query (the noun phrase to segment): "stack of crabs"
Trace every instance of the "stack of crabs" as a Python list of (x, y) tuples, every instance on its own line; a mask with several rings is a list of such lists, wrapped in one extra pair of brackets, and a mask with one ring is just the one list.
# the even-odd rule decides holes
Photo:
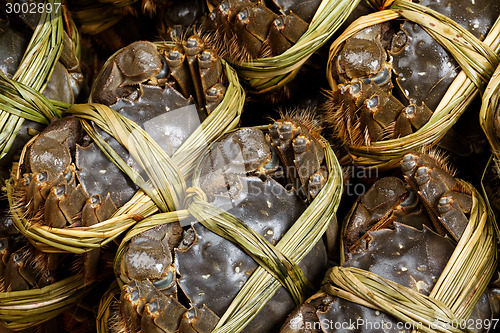
[[(315, 41), (325, 45), (309, 58), (302, 58), (290, 81), (262, 92), (249, 88), (244, 103), (236, 102), (235, 87), (244, 90), (232, 76), (246, 62), (289, 54), (321, 13), (332, 8), (332, 0), (219, 0), (67, 1), (60, 7), (68, 27), (72, 17), (81, 32), (82, 54), (61, 56), (56, 62), (48, 84), (32, 94), (65, 112), (45, 126), (29, 119), (20, 124), (13, 144), (0, 158), (2, 189), (0, 204), (0, 303), (0, 332), (272, 332), (490, 332), (500, 317), (500, 278), (497, 262), (499, 203), (498, 173), (489, 162), (491, 150), (479, 124), (480, 94), (446, 131), (430, 145), (417, 143), (403, 153), (394, 152), (383, 166), (361, 164), (353, 152), (362, 148), (369, 157), (371, 145), (418, 135), (432, 121), (444, 94), (461, 71), (458, 61), (421, 26), (402, 17), (359, 29), (328, 53), (328, 48), (357, 19), (389, 8), (393, 1), (344, 0), (355, 8), (333, 28), (331, 40)], [(13, 81), (39, 16), (9, 12), (15, 1), (0, 2), (0, 108), (9, 91), (4, 83)], [(488, 0), (422, 0), (413, 2), (432, 9), (457, 22), (480, 41), (499, 30), (500, 2)], [(98, 238), (97, 228), (127, 219), (133, 221), (109, 239), (78, 252), (31, 236), (30, 227), (59, 235), (62, 244), (72, 244), (65, 235), (91, 231)], [(82, 295), (69, 304), (44, 292), (74, 276), (82, 283)], [(53, 315), (34, 320), (13, 316), (10, 311), (16, 307), (47, 308)], [(471, 283), (456, 283), (449, 299), (442, 290), (446, 274), (459, 276)], [(11, 295), (41, 295), (42, 301), (26, 305), (9, 302)], [(175, 175), (160, 185), (149, 171), (157, 165)], [(136, 144), (140, 135), (161, 151), (161, 158), (149, 159), (150, 149)], [(148, 202), (154, 207), (147, 213), (129, 208)], [(384, 281), (381, 290), (392, 297), (380, 299), (375, 282)], [(94, 118), (77, 110), (93, 108), (102, 118)], [(303, 223), (310, 225), (311, 237), (302, 235)], [(487, 238), (489, 243), (481, 248), (474, 242)], [(221, 126), (228, 114), (235, 115), (228, 125)], [(306, 249), (300, 255), (290, 254), (292, 248)], [(459, 262), (464, 252), (478, 253)], [(156, 197), (160, 194), (167, 198), (163, 207)], [(354, 275), (366, 277), (349, 284)], [(26, 3), (45, 4), (43, 0), (30, 0)], [(195, 157), (184, 162), (181, 154)], [(0, 122), (10, 109), (1, 112)], [(263, 295), (250, 294), (253, 288)]]

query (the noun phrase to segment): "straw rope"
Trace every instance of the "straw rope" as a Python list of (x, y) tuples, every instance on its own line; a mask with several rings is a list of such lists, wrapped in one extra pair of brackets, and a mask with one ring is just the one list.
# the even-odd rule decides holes
[[(59, 12), (53, 11), (44, 11), (29, 43), (21, 62), (12, 79), (6, 79), (15, 85), (15, 82), (21, 83), (31, 88), (35, 91), (43, 91), (45, 88), (50, 78), (63, 49), (63, 21), (60, 8)], [(20, 129), (24, 119), (4, 108), (3, 102), (0, 106), (0, 158), (3, 158), (7, 153), (12, 145), (17, 134)], [(53, 9), (55, 3), (60, 3), (60, 0), (47, 0), (46, 3), (51, 4)], [(44, 119), (42, 123), (48, 123), (48, 119)]]
[[(342, 192), (342, 174), (340, 166), (331, 148), (328, 144), (325, 148), (325, 159), (329, 174), (327, 182), (324, 187), (308, 207), (276, 245), (271, 245), (264, 238), (247, 227), (244, 222), (231, 215), (207, 203), (206, 196), (199, 186), (199, 180), (201, 168), (196, 169), (193, 179), (193, 187), (188, 188), (185, 205), (186, 210), (156, 214), (137, 223), (127, 234), (120, 245), (115, 258), (115, 265), (125, 250), (128, 242), (135, 236), (160, 224), (176, 222), (192, 216), (210, 230), (231, 241), (236, 243), (260, 265), (254, 272), (242, 288), (220, 320), (217, 326), (213, 332), (240, 332), (257, 314), (278, 290), (282, 285), (289, 290), (298, 305), (309, 295), (309, 283), (297, 265), (321, 238), (332, 219), (339, 205)], [(206, 155), (210, 150), (205, 150)], [(118, 279), (119, 283), (124, 283)], [(200, 158), (199, 162), (204, 161)]]
[(307, 30), (295, 44), (283, 53), (277, 56), (266, 58), (261, 58), (239, 64), (234, 64), (241, 78), (254, 93), (268, 93), (281, 87), (293, 79), (302, 65), (308, 60), (310, 56), (329, 40), (343, 23), (358, 4), (360, 0), (323, 0), (320, 5)]
[(470, 189), (472, 194), (472, 207), (468, 224), (452, 255), (428, 297), (412, 289), (405, 287), (367, 271), (352, 267), (334, 267), (327, 274), (326, 283), (322, 289), (329, 294), (387, 313), (425, 332), (464, 332), (459, 324), (466, 322), (479, 299), (486, 289), (497, 267), (497, 239), (494, 227), (496, 223), (485, 202), (476, 190), (468, 183), (461, 181), (464, 188)]
[(357, 165), (382, 168), (393, 168), (406, 153), (420, 149), (425, 146), (434, 146), (456, 122), (477, 95), (479, 91), (478, 87), (483, 87), (489, 79), (499, 62), (500, 42), (500, 18), (496, 21), (484, 41), (480, 41), (451, 20), (428, 8), (406, 0), (385, 1), (385, 6), (391, 6), (387, 9), (361, 17), (352, 23), (330, 47), (330, 55), (327, 67), (327, 77), (333, 91), (337, 90), (337, 84), (332, 76), (333, 58), (339, 51), (344, 41), (359, 31), (367, 27), (399, 18), (404, 18), (422, 25), (424, 29), (428, 32), (450, 52), (461, 66), (462, 70), (457, 76), (443, 97), (429, 121), (416, 132), (401, 138), (374, 142), (367, 146), (345, 146), (349, 154)]
[[(70, 252), (80, 254), (109, 243), (140, 220), (153, 214), (158, 211), (173, 211), (181, 206), (185, 190), (185, 179), (190, 176), (194, 168), (194, 162), (203, 151), (207, 144), (234, 128), (238, 124), (244, 101), (244, 94), (234, 70), (224, 62), (223, 67), (228, 78), (229, 84), (224, 99), (182, 145), (172, 157), (167, 156), (159, 146), (138, 125), (106, 106), (98, 104), (84, 104), (71, 106), (66, 112), (80, 118), (84, 128), (106, 155), (142, 189), (109, 219), (89, 227), (61, 228), (52, 228), (41, 225), (34, 225), (24, 218), (22, 211), (14, 205), (13, 190), (14, 180), (10, 180), (6, 187), (14, 222), (19, 230), (24, 234), (41, 250), (47, 252)], [(147, 172), (150, 180), (144, 180), (123, 161), (121, 157), (104, 142), (89, 121), (116, 138), (121, 144), (125, 146)]]

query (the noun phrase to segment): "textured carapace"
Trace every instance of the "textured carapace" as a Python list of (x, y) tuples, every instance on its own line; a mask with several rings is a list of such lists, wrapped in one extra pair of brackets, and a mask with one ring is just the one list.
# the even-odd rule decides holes
[[(369, 146), (372, 142), (403, 137), (415, 132), (428, 122), (445, 92), (459, 71), (459, 67), (451, 55), (417, 24), (405, 21), (397, 26), (391, 22), (372, 26), (362, 30), (347, 40), (337, 54), (333, 55), (330, 75), (338, 84), (325, 105), (325, 121), (333, 126), (333, 135), (337, 137), (345, 144), (353, 147), (362, 145)], [(479, 37), (482, 40), (500, 13), (500, 5), (486, 0), (472, 3), (449, 0), (424, 0), (419, 2), (451, 18)], [(445, 148), (467, 154), (467, 149), (457, 147), (449, 143), (457, 140), (442, 140)], [(448, 139), (458, 135), (453, 131), (448, 131)]]
[[(429, 294), (452, 254), (454, 246), (449, 238), (440, 236), (426, 228), (419, 230), (395, 222), (394, 229), (382, 229), (377, 231), (369, 232), (369, 238), (366, 246), (359, 248), (348, 254), (348, 258), (343, 266), (360, 268), (371, 272), (419, 292), (425, 295)], [(291, 313), (280, 332), (284, 333), (309, 332), (314, 328), (314, 332), (321, 332), (344, 331), (340, 329), (334, 331), (331, 325), (338, 323), (346, 323), (341, 328), (364, 333), (375, 332), (374, 327), (381, 327), (380, 332), (411, 332), (412, 330), (392, 316), (380, 310), (373, 309), (331, 295), (321, 290)], [(486, 291), (481, 297), (473, 311), (469, 321), (488, 320), (493, 314)], [(487, 332), (487, 327), (474, 327), (474, 332)], [(329, 285), (328, 272), (324, 283)]]
[[(258, 265), (248, 254), (232, 242), (214, 233), (196, 221), (183, 221), (184, 231), (176, 224), (169, 224), (152, 229), (136, 236), (132, 239), (119, 259), (115, 272), (126, 285), (122, 291), (120, 301), (116, 306), (110, 326), (116, 333), (125, 330), (149, 330), (152, 316), (156, 326), (168, 331), (189, 332), (210, 332)], [(298, 188), (288, 180), (277, 151), (281, 146), (281, 154), (292, 154), (287, 159), (292, 166), (307, 164), (305, 159), (311, 157), (303, 152), (308, 150), (319, 166), (307, 169), (310, 174), (300, 173), (309, 183), (317, 170), (322, 170), (324, 154), (319, 135), (313, 130), (310, 118), (286, 116), (270, 127), (282, 126), (280, 134), (267, 136), (263, 131), (253, 128), (242, 128), (226, 135), (212, 145), (209, 153), (200, 164), (201, 169), (199, 182), (210, 203), (240, 219), (272, 244), (276, 244), (306, 208), (307, 197), (300, 182)], [(245, 332), (274, 332), (295, 305), (292, 298), (282, 287), (259, 314), (245, 328)], [(318, 281), (326, 264), (326, 250), (321, 240), (299, 265), (309, 281)], [(296, 147), (301, 144), (298, 152), (294, 152), (294, 139)], [(292, 135), (284, 133), (288, 125)], [(311, 186), (316, 192), (322, 188)], [(326, 169), (322, 175), (327, 178)]]

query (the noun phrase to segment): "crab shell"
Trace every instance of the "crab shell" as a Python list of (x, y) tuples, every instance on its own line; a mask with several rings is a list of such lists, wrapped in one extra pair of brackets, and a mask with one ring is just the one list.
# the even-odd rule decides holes
[[(93, 144), (82, 147), (85, 142), (79, 120), (73, 117), (65, 117), (50, 124), (26, 149), (19, 166), (21, 178), (16, 179), (14, 195), (19, 208), (30, 223), (46, 225), (50, 227), (62, 228), (78, 226), (91, 226), (108, 219), (116, 210), (116, 205), (122, 206), (136, 192), (136, 185), (130, 187), (127, 183), (127, 177)], [(59, 268), (57, 263), (65, 259), (57, 254), (41, 255), (33, 261), (38, 263), (34, 269), (43, 275)], [(87, 281), (93, 280), (97, 274), (96, 269), (99, 257), (99, 248), (83, 255), (83, 274)], [(24, 264), (24, 255), (20, 260), (14, 261), (11, 266)], [(22, 266), (11, 270), (11, 272), (20, 271)], [(37, 285), (30, 281), (29, 286)]]
[[(178, 281), (180, 287), (193, 305), (199, 308), (204, 304), (220, 317), (224, 312), (253, 271), (257, 268), (257, 264), (247, 254), (234, 244), (208, 230), (197, 222), (193, 227), (194, 241), (190, 246), (184, 249), (177, 249), (175, 261), (180, 277)], [(282, 186), (272, 179), (263, 180), (252, 176), (239, 176), (239, 183), (249, 191), (241, 190), (231, 199), (219, 195), (212, 204), (225, 209), (231, 214), (242, 220), (247, 225), (267, 239), (271, 244), (275, 244), (301, 214), (305, 208), (304, 203), (292, 192), (286, 191)], [(294, 307), (293, 300), (282, 287), (275, 296), (249, 324), (244, 332), (266, 332), (271, 331), (285, 318), (287, 310)], [(326, 263), (326, 251), (321, 240), (312, 251), (304, 258), (299, 265), (310, 281), (317, 281)]]
[[(212, 204), (239, 218), (248, 226), (266, 238), (271, 244), (275, 244), (302, 213), (306, 206), (297, 194), (300, 189), (288, 190), (270, 176), (277, 170), (276, 165), (284, 160), (272, 155), (280, 155), (295, 166), (300, 158), (296, 155), (307, 152), (312, 154), (306, 156), (316, 160), (310, 162), (318, 163), (316, 170), (321, 168), (322, 154), (317, 154), (318, 149), (311, 134), (299, 126), (300, 120), (282, 119), (272, 125), (271, 139), (266, 139), (261, 131), (249, 128), (241, 129), (228, 135), (217, 143), (202, 164), (203, 168), (200, 183), (206, 193), (211, 193)], [(199, 308), (204, 304), (218, 315), (222, 315), (242, 286), (257, 266), (254, 261), (233, 243), (211, 232), (200, 224), (193, 224), (194, 241), (186, 249), (177, 249), (175, 262), (180, 275), (178, 282), (180, 287), (193, 305)], [(271, 331), (284, 317), (284, 309), (293, 307), (293, 302), (283, 287), (244, 330), (248, 332)], [(326, 251), (321, 240), (299, 265), (311, 281), (317, 280), (324, 266), (326, 258)], [(298, 148), (300, 135), (311, 141)], [(279, 148), (279, 153), (272, 153)], [(309, 162), (304, 158), (303, 163)]]
[[(115, 315), (118, 328), (146, 329), (144, 318), (151, 315), (144, 310), (149, 306), (155, 308), (154, 298), (146, 296), (154, 291), (178, 300), (170, 304), (175, 307), (174, 313), (177, 319), (160, 325), (166, 315), (164, 311), (158, 312), (158, 326), (165, 330), (184, 332), (183, 320), (188, 319), (192, 327), (201, 323), (203, 315), (208, 317), (203, 329), (210, 332), (258, 265), (254, 260), (235, 244), (209, 230), (200, 223), (191, 220), (191, 227), (185, 230), (180, 244), (167, 246), (167, 241), (172, 239), (173, 233), (162, 231), (158, 227), (134, 237), (119, 261), (119, 267), (116, 271), (121, 280), (128, 283), (122, 291), (121, 306), (125, 307)], [(288, 190), (271, 177), (280, 163), (272, 144), (260, 129), (244, 128), (226, 135), (213, 145), (210, 152), (200, 164), (202, 169), (199, 183), (213, 205), (240, 219), (272, 244), (276, 244), (306, 208), (306, 202), (298, 196), (296, 190)], [(282, 287), (260, 313), (245, 328), (246, 332), (268, 332), (277, 328), (294, 306), (293, 298)], [(299, 265), (309, 281), (316, 281), (321, 275), (326, 264), (326, 248), (321, 240)], [(275, 138), (282, 149), (293, 154), (292, 139), (297, 137), (299, 127), (295, 127), (294, 135)], [(135, 318), (132, 322), (126, 322), (127, 313), (133, 313)], [(312, 143), (302, 148), (315, 152), (316, 147)], [(139, 267), (127, 258), (146, 266)], [(151, 281), (151, 285), (142, 285), (146, 281)], [(173, 256), (168, 250), (173, 248)]]
[(393, 32), (388, 23), (379, 24), (363, 29), (346, 41), (342, 48), (333, 60), (332, 75), (341, 83), (332, 94), (325, 120), (333, 125), (339, 138), (350, 145), (368, 145), (372, 142), (405, 136), (419, 129), (430, 119), (432, 112), (424, 103), (411, 101), (409, 105), (405, 105), (392, 94), (393, 82), (393, 71), (392, 60), (387, 53)]
[(472, 199), (470, 193), (461, 185), (459, 181), (452, 176), (445, 166), (429, 155), (418, 153), (409, 153), (404, 156), (401, 164), (401, 168), (407, 181), (418, 195), (426, 208), (430, 216), (437, 231), (443, 235), (448, 233), (458, 242), (468, 224), (468, 219), (465, 214), (470, 212), (472, 205)]
[[(404, 97), (416, 104), (425, 103), (432, 111), (436, 108), (446, 90), (458, 73), (458, 65), (452, 56), (426, 32), (419, 25), (406, 21), (401, 26), (401, 30), (393, 38), (390, 52), (392, 56), (394, 69), (397, 74), (396, 79), (398, 89)], [(483, 40), (500, 13), (500, 5), (497, 1), (479, 0), (472, 2), (449, 0), (422, 0), (418, 3), (430, 8), (450, 18), (472, 33), (478, 39)]]
[(372, 187), (357, 200), (346, 220), (343, 233), (344, 251), (346, 254), (361, 246), (365, 242), (369, 232), (391, 227), (394, 222), (402, 223), (420, 229), (425, 225), (431, 227), (432, 225), (424, 210), (416, 193), (400, 179), (395, 177), (384, 177), (373, 184)]
[[(370, 239), (367, 247), (349, 254), (349, 258), (344, 265), (360, 268), (369, 271), (426, 295), (430, 292), (454, 250), (454, 246), (450, 240), (440, 236), (426, 228), (422, 231), (395, 222), (395, 230), (385, 229), (370, 233)], [(411, 328), (404, 330), (405, 326), (397, 327), (397, 319), (381, 311), (377, 311), (348, 301), (319, 292), (307, 302), (296, 309), (289, 317), (280, 332), (307, 332), (308, 327), (318, 328), (318, 332), (329, 332), (336, 331), (331, 323), (347, 323), (347, 327), (341, 328), (354, 330), (358, 332), (375, 332), (374, 327), (381, 332), (411, 332)], [(492, 313), (486, 292), (481, 297), (469, 320), (487, 320), (492, 318)], [(488, 331), (484, 328), (474, 330), (474, 332), (483, 332)]]
[[(31, 30), (24, 27), (20, 27), (8, 19), (4, 20), (0, 19), (0, 70), (5, 75), (12, 77), (16, 71), (20, 63), (29, 42), (28, 36), (32, 34)], [(61, 101), (68, 104), (73, 104), (78, 96), (83, 82), (83, 77), (78, 64), (78, 60), (73, 56), (71, 61), (64, 64), (61, 61), (56, 63), (52, 74), (43, 93), (45, 97), (52, 99)]]
[[(222, 101), (226, 88), (221, 62), (213, 51), (205, 48), (202, 40), (193, 35), (183, 43), (159, 49), (155, 44), (143, 41), (133, 43), (119, 51), (115, 56), (110, 59), (96, 82), (92, 95), (92, 100), (108, 105), (146, 130), (170, 157), (194, 131), (211, 111)], [(140, 170), (123, 149), (121, 153), (130, 165), (140, 172)], [(107, 140), (112, 141), (105, 133), (99, 131)]]

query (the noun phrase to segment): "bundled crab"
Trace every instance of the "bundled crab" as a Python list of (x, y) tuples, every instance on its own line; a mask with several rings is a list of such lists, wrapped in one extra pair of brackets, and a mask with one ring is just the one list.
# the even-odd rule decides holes
[[(280, 332), (303, 332), (313, 328), (321, 332), (350, 329), (362, 332), (384, 331), (388, 332), (420, 330), (429, 331), (440, 329), (466, 328), (476, 332), (487, 332), (493, 325), (493, 318), (498, 317), (498, 287), (486, 287), (496, 268), (490, 266), (496, 255), (496, 242), (490, 238), (487, 253), (475, 253), (474, 273), (482, 276), (474, 278), (467, 276), (464, 281), (456, 282), (453, 288), (467, 294), (464, 303), (453, 303), (443, 295), (444, 276), (450, 272), (456, 278), (461, 265), (467, 265), (456, 258), (463, 245), (476, 227), (483, 237), (492, 232), (492, 220), (487, 221), (486, 226), (470, 226), (476, 213), (478, 197), (472, 193), (470, 185), (454, 177), (445, 163), (431, 155), (420, 153), (411, 153), (404, 156), (400, 166), (405, 180), (395, 177), (381, 178), (363, 195), (356, 201), (344, 223), (342, 231), (342, 268), (335, 267), (327, 273), (322, 289), (292, 313)], [(370, 296), (362, 295), (372, 278), (388, 287), (386, 303), (381, 301), (382, 296), (376, 292)], [(406, 316), (397, 309), (397, 296), (409, 303), (415, 302)], [(421, 306), (433, 308), (437, 311), (448, 311), (446, 315), (438, 314), (429, 315), (419, 312)], [(361, 294), (354, 291), (353, 280), (361, 284)], [(351, 273), (356, 274), (357, 280), (345, 276)], [(418, 305), (419, 293), (430, 297), (421, 299)], [(475, 285), (460, 289), (462, 283)], [(488, 256), (485, 262), (483, 256)]]
[[(362, 152), (369, 152), (369, 157), (375, 160), (389, 160), (389, 155), (404, 146), (403, 138), (409, 136), (409, 146), (434, 144), (445, 135), (444, 148), (463, 154), (470, 154), (471, 150), (468, 143), (462, 144), (463, 138), (450, 129), (474, 96), (471, 91), (461, 90), (462, 94), (457, 96), (453, 91), (444, 98), (444, 94), (458, 75), (460, 67), (451, 54), (451, 43), (446, 43), (446, 50), (435, 39), (441, 30), (431, 31), (437, 22), (451, 26), (460, 24), (465, 28), (456, 28), (456, 35), (468, 35), (466, 45), (477, 43), (486, 49), (497, 45), (481, 43), (495, 23), (500, 11), (498, 4), (487, 1), (473, 5), (469, 4), (450, 5), (448, 1), (425, 1), (414, 4), (404, 1), (396, 1), (388, 10), (366, 16), (366, 23), (370, 15), (377, 24), (363, 23), (364, 29), (352, 29), (332, 45), (327, 74), (332, 90), (331, 97), (326, 108), (325, 121), (332, 125), (336, 137), (347, 147), (355, 161), (363, 161)], [(399, 22), (391, 20), (405, 14), (414, 19), (407, 8), (418, 8), (424, 16), (433, 9), (432, 15), (421, 20), (429, 25), (423, 27), (410, 20)], [(455, 101), (465, 96), (468, 100), (458, 108)], [(432, 117), (435, 126), (433, 130), (427, 125)], [(422, 134), (419, 138), (412, 134), (420, 130)], [(468, 72), (471, 87), (474, 76)], [(495, 58), (494, 51), (488, 50), (488, 54)], [(489, 75), (482, 72), (474, 75), (483, 76)], [(388, 144), (378, 143), (383, 140), (389, 140)], [(365, 163), (377, 164), (370, 160)], [(462, 143), (451, 145), (455, 141)], [(446, 20), (439, 13), (446, 15)], [(440, 114), (433, 114), (437, 109)], [(398, 153), (402, 157), (404, 152)]]
[(262, 1), (238, 0), (214, 1), (209, 2), (213, 8), (205, 23), (205, 28), (214, 33), (213, 40), (218, 47), (224, 50), (224, 54), (233, 62), (237, 63), (254, 59), (279, 55), (294, 45), (307, 29), (309, 24), (320, 4), (321, 0), (301, 1), (269, 1), (269, 5)]
[[(227, 218), (226, 232), (235, 226), (250, 230), (252, 236), (274, 247), (306, 208), (308, 202), (312, 202), (327, 181), (328, 173), (324, 165), (324, 144), (307, 118), (285, 117), (269, 125), (269, 134), (254, 128), (242, 128), (225, 136), (212, 145), (209, 153), (201, 162), (194, 181), (205, 199), (188, 203), (187, 210), (195, 217), (194, 221), (188, 213), (180, 223), (172, 221), (134, 235), (119, 251), (115, 263), (115, 274), (124, 285), (109, 324), (112, 331), (148, 331), (159, 330), (186, 332), (211, 332), (245, 284), (263, 261), (263, 257), (255, 257), (256, 251), (237, 240), (232, 233), (227, 234), (208, 222), (211, 219)], [(252, 320), (243, 325), (248, 332), (268, 332), (277, 328), (294, 305), (294, 298), (282, 287)], [(317, 282), (323, 273), (326, 262), (326, 249), (320, 239), (296, 269), (301, 279), (299, 294), (301, 298), (307, 295), (311, 282)]]

